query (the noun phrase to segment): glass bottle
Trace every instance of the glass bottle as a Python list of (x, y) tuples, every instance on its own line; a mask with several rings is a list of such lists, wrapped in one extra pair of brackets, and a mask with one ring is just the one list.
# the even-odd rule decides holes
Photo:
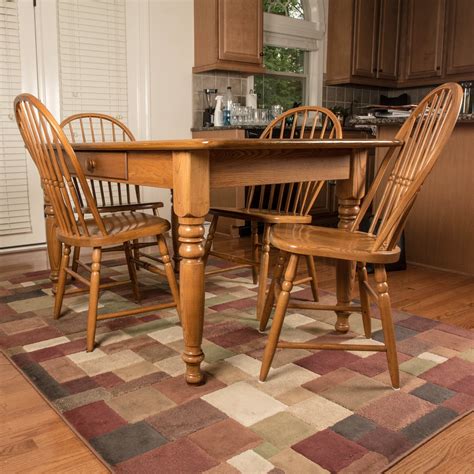
[(227, 126), (231, 125), (231, 113), (233, 100), (231, 88), (232, 87), (228, 86), (225, 94), (224, 101), (224, 115), (223, 117), (224, 121), (224, 125)]

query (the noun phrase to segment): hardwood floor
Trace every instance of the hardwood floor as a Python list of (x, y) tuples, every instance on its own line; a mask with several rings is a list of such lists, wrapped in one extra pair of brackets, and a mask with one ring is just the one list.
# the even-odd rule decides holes
[(106, 473), (111, 472), (72, 430), (27, 380), (24, 375), (0, 352), (0, 470), (4, 473), (36, 473), (40, 472), (57, 473), (73, 472), (78, 473)]
[(439, 433), (412, 453), (400, 461), (384, 472), (392, 474), (412, 474), (419, 473), (442, 474), (450, 473), (463, 474), (472, 473), (474, 464), (474, 451), (472, 448), (474, 445), (474, 412), (472, 412)]
[[(0, 413), (3, 422), (0, 426), (0, 465), (3, 472), (108, 472), (82, 442), (13, 366), (2, 356), (0, 360), (0, 393), (2, 398)], [(389, 273), (389, 282), (393, 307), (398, 309), (466, 328), (474, 328), (474, 277), (467, 276), (410, 265), (406, 271)], [(468, 472), (469, 468), (463, 461), (474, 462), (467, 454), (473, 450), (468, 447), (473, 443), (472, 437), (473, 415), (469, 416), (447, 428), (446, 435), (442, 433), (411, 455), (412, 463), (397, 464), (391, 472)], [(45, 249), (17, 254), (0, 254), (0, 281), (14, 274), (44, 270), (47, 266), (47, 258)], [(329, 260), (318, 260), (317, 269), (320, 288), (330, 291), (335, 290), (335, 267)], [(249, 239), (226, 239), (219, 236), (216, 240), (216, 247), (243, 255), (250, 251)], [(120, 253), (105, 254), (106, 259), (120, 257)], [(444, 458), (436, 462), (435, 454)], [(301, 270), (305, 272), (303, 264)]]

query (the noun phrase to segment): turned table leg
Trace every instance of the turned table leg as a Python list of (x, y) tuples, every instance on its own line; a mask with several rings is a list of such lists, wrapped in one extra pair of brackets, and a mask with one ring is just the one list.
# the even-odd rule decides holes
[(201, 371), (200, 365), (204, 358), (201, 346), (202, 341), (204, 310), (204, 219), (209, 210), (209, 151), (203, 151), (185, 152), (173, 152), (173, 169), (174, 209), (178, 219), (179, 250), (180, 262), (180, 288), (181, 318), (183, 327), (184, 347), (182, 358), (186, 365), (186, 381), (191, 384), (204, 383), (204, 377)]
[(191, 384), (198, 384), (204, 381), (203, 375), (200, 368), (200, 364), (205, 359), (201, 348), (203, 328), (204, 306), (204, 264), (203, 260), (204, 252), (203, 238), (204, 234), (204, 218), (179, 218), (179, 237), (181, 262), (180, 263), (180, 288), (181, 318), (183, 323), (184, 339), (185, 345), (182, 357), (186, 365), (186, 381)]
[(172, 203), (171, 212), (171, 230), (173, 253), (173, 261), (175, 273), (179, 273), (179, 269), (180, 259), (179, 250), (178, 221), (178, 217), (175, 212), (174, 205), (173, 194), (173, 190), (171, 190), (171, 205)]
[[(360, 209), (360, 204), (365, 191), (367, 150), (360, 150), (352, 153), (350, 176), (348, 180), (338, 181), (336, 185), (336, 192), (338, 199), (339, 228), (350, 229), (357, 216)], [(337, 303), (343, 305), (348, 305), (351, 301), (355, 278), (356, 262), (340, 260), (336, 261), (336, 273), (337, 285), (336, 289)], [(335, 326), (336, 330), (343, 333), (348, 332), (350, 328), (348, 319), (351, 313), (344, 311), (336, 311), (337, 319)]]
[(61, 244), (58, 240), (56, 234), (57, 224), (53, 208), (46, 194), (44, 194), (44, 209), (46, 233), (46, 240), (48, 256), (50, 267), (50, 279), (53, 283), (55, 285), (58, 281), (62, 250)]

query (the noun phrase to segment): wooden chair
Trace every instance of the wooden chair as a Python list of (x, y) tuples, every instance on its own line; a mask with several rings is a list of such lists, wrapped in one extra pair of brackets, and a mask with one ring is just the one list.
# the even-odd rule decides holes
[[(260, 329), (265, 330), (275, 298), (272, 290), (282, 277), (281, 292), (278, 297), (272, 326), (261, 366), (260, 380), (265, 381), (277, 348), (290, 348), (377, 351), (386, 352), (391, 381), (394, 388), (399, 388), (399, 375), (394, 328), (392, 319), (385, 264), (398, 261), (400, 251), (397, 244), (410, 210), (421, 187), (450, 136), (456, 122), (462, 98), (462, 89), (458, 84), (448, 83), (435, 89), (425, 97), (402, 126), (395, 139), (404, 141), (403, 146), (397, 149), (393, 148), (386, 154), (375, 179), (350, 230), (325, 228), (305, 225), (278, 225), (273, 227), (270, 234), (270, 243), (281, 251), (260, 323)], [(371, 339), (370, 299), (379, 306), (384, 336), (384, 345), (339, 344), (335, 343), (308, 343), (278, 342), (295, 276), (299, 257), (308, 255), (326, 257), (357, 262), (357, 272), (361, 305), (320, 305), (313, 303), (292, 303), (292, 307), (308, 309), (331, 309), (337, 311), (357, 311), (362, 313), (365, 337)], [(371, 226), (368, 232), (357, 231), (371, 204), (375, 210)], [(370, 286), (367, 276), (366, 262), (374, 264), (376, 288)], [(284, 265), (287, 260), (283, 278)]]
[[(68, 117), (61, 122), (60, 126), (71, 143), (87, 143), (104, 142), (135, 141), (135, 137), (126, 125), (113, 117), (105, 114), (95, 113), (80, 113)], [(141, 202), (141, 188), (137, 185), (133, 186), (97, 179), (88, 179), (89, 186), (97, 205), (99, 212), (104, 213), (114, 212), (151, 210), (154, 215), (158, 215), (158, 209), (163, 207), (163, 202)], [(132, 243), (132, 249), (135, 259), (140, 260), (140, 256), (155, 260), (156, 258), (139, 252), (141, 248), (154, 246), (157, 242), (141, 242), (137, 240)], [(72, 269), (77, 271), (80, 255), (80, 247), (74, 247), (72, 263)], [(77, 189), (77, 178), (73, 176), (73, 182)], [(112, 251), (119, 250), (115, 247), (103, 250)], [(83, 197), (79, 192), (80, 202), (83, 206)], [(136, 268), (140, 269), (140, 264), (136, 264)]]
[[(325, 181), (306, 181), (289, 183), (253, 186), (249, 189), (244, 209), (219, 207), (211, 208), (210, 212), (213, 216), (205, 246), (206, 262), (209, 255), (237, 263), (236, 266), (208, 271), (206, 275), (248, 267), (252, 268), (253, 283), (259, 282), (257, 302), (257, 316), (259, 320), (264, 305), (269, 268), (270, 243), (269, 238), (271, 225), (279, 223), (296, 224), (310, 224), (312, 219), (310, 212)], [(326, 108), (314, 106), (303, 106), (289, 110), (272, 121), (261, 134), (260, 139), (283, 139), (342, 138), (342, 129), (340, 123), (334, 114)], [(220, 216), (251, 221), (251, 232), (252, 258), (249, 259), (213, 250), (212, 245), (218, 221)], [(299, 284), (310, 282), (314, 300), (318, 302), (318, 290), (315, 266), (313, 258), (307, 255), (306, 262), (309, 276), (295, 283)], [(261, 244), (258, 238), (258, 223), (264, 224)]]
[[(135, 211), (126, 211), (104, 215), (99, 212), (95, 199), (76, 156), (62, 129), (51, 114), (39, 100), (30, 94), (22, 94), (16, 97), (14, 104), (17, 123), (26, 146), (39, 171), (43, 189), (52, 204), (58, 224), (57, 237), (63, 245), (63, 250), (54, 307), (54, 319), (59, 318), (68, 274), (89, 287), (89, 303), (87, 325), (87, 351), (93, 351), (97, 320), (101, 320), (130, 315), (172, 307), (177, 307), (179, 313), (179, 293), (166, 242), (163, 234), (171, 228), (169, 222), (163, 218)], [(122, 244), (126, 254), (128, 267), (134, 287), (137, 287), (136, 274), (130, 243), (138, 238), (156, 236), (160, 254), (164, 264), (164, 271), (155, 266), (153, 270), (166, 276), (173, 296), (172, 302), (111, 313), (97, 315), (97, 308), (100, 289), (111, 287), (114, 283), (100, 285), (100, 279), (102, 248)], [(90, 266), (84, 265), (90, 272), (90, 281), (72, 269), (68, 269), (71, 247), (92, 247), (92, 262)], [(87, 219), (84, 208), (91, 217)]]

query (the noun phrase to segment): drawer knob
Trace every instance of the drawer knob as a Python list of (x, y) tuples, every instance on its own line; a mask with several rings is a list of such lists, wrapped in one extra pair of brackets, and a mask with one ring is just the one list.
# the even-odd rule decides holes
[(92, 159), (89, 159), (87, 163), (87, 169), (89, 172), (93, 172), (94, 171), (96, 166), (96, 162)]

